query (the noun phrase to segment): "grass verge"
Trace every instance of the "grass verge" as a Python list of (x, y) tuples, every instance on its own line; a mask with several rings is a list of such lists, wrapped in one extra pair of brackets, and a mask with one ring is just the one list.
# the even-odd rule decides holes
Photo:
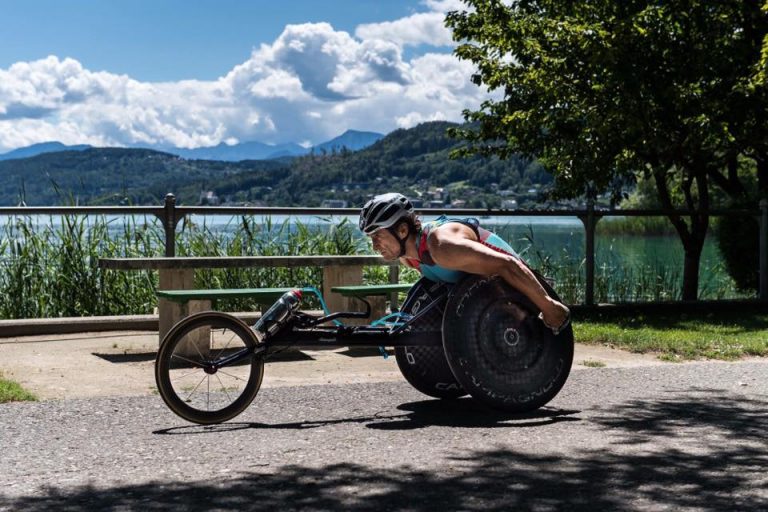
[(11, 380), (6, 379), (0, 371), (0, 403), (4, 403), (18, 401), (37, 401), (38, 399), (35, 395), (22, 388), (19, 384)]
[(574, 334), (577, 343), (604, 345), (637, 353), (655, 353), (661, 360), (676, 361), (703, 359), (734, 360), (750, 356), (768, 356), (768, 313), (748, 311), (656, 314), (650, 315), (637, 314), (631, 315), (588, 315), (582, 319), (574, 319)]

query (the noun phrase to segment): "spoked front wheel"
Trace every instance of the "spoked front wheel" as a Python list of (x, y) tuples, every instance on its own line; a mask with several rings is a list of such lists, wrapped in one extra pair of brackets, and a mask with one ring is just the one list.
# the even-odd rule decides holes
[(159, 393), (170, 409), (179, 416), (191, 422), (201, 424), (214, 424), (230, 420), (242, 412), (254, 399), (261, 385), (264, 367), (263, 356), (254, 353), (258, 343), (253, 332), (248, 325), (228, 314), (210, 311), (189, 316), (175, 325), (162, 341), (155, 363), (155, 377)]

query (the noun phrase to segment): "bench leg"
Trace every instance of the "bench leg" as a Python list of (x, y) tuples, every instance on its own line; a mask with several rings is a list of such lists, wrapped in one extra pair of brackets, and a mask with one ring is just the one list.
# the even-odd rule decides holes
[[(182, 346), (179, 347), (179, 354), (191, 356), (204, 357), (208, 356), (211, 348), (210, 329), (199, 328), (192, 332), (186, 336)], [(190, 300), (184, 306), (185, 317), (203, 311), (211, 311), (211, 300)]]
[[(194, 285), (194, 269), (189, 269), (177, 270), (159, 269), (159, 289), (164, 290), (176, 289), (181, 290), (193, 289)], [(180, 304), (161, 298), (158, 302), (159, 326), (159, 341), (161, 342), (169, 330), (180, 320), (186, 315), (184, 309)]]
[[(362, 285), (363, 266), (354, 266), (329, 266), (323, 267), (323, 292), (325, 302), (331, 312), (346, 311), (362, 311), (366, 308), (363, 303), (357, 299), (330, 292), (333, 287), (347, 285)], [(372, 308), (371, 317), (367, 319), (342, 319), (345, 324), (364, 325), (385, 315), (386, 302), (384, 297), (368, 297)]]

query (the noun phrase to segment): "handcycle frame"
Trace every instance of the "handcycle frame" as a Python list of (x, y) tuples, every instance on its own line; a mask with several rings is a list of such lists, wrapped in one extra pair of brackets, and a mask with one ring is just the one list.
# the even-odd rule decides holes
[[(167, 335), (159, 349), (155, 367), (155, 376), (160, 394), (170, 408), (180, 416), (195, 423), (210, 424), (229, 420), (244, 410), (257, 395), (264, 372), (264, 364), (275, 354), (287, 348), (394, 347), (398, 366), (405, 379), (418, 390), (430, 396), (451, 399), (467, 394), (493, 408), (519, 412), (541, 407), (555, 396), (567, 379), (573, 356), (573, 338), (571, 328), (555, 336), (544, 329), (526, 298), (495, 276), (484, 278), (470, 276), (456, 284), (436, 283), (423, 278), (411, 288), (399, 314), (394, 313), (400, 320), (383, 325), (388, 316), (366, 325), (340, 325), (340, 318), (370, 318), (371, 309), (366, 300), (366, 312), (337, 312), (319, 316), (296, 310), (295, 293), (286, 294), (252, 326), (226, 313), (202, 312), (183, 319)], [(196, 344), (207, 336), (213, 351), (214, 328), (218, 334), (233, 333), (212, 353)], [(248, 377), (231, 369), (245, 363), (249, 364)], [(210, 402), (226, 398), (229, 406), (211, 408)], [(244, 346), (227, 348), (231, 341), (239, 338)], [(244, 385), (226, 386), (221, 377)], [(201, 398), (193, 397), (199, 388)], [(184, 385), (193, 379), (192, 386)]]
[(319, 318), (299, 312), (294, 314), (293, 329), (282, 329), (265, 342), (271, 345), (291, 345), (299, 343), (303, 346), (391, 346), (426, 346), (439, 345), (440, 341), (428, 340), (430, 334), (440, 335), (441, 331), (421, 331), (414, 333), (407, 329), (434, 309), (440, 307), (450, 295), (450, 287), (446, 285), (435, 296), (429, 296), (430, 302), (409, 318), (393, 327), (369, 325), (347, 325), (325, 326), (320, 325), (343, 318), (352, 318), (365, 319), (371, 317), (371, 307), (367, 300), (357, 298), (366, 305), (366, 312), (336, 312)]

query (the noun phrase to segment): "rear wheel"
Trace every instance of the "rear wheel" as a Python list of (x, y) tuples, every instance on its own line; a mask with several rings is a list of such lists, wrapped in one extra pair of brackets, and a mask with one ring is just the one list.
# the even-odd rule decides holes
[[(430, 346), (408, 346), (395, 348), (396, 361), (401, 372), (408, 382), (415, 388), (426, 395), (443, 399), (454, 399), (467, 394), (455, 378), (448, 364), (441, 342), (441, 332), (444, 303), (431, 310), (413, 324), (412, 329), (418, 332), (423, 332), (425, 337), (434, 337), (436, 345)], [(408, 314), (415, 315), (434, 300), (444, 289), (444, 285), (422, 278), (411, 289), (401, 311)]]
[[(556, 336), (538, 319), (538, 310), (523, 294), (511, 287), (499, 277), (483, 278), (476, 276), (467, 276), (457, 285), (447, 303), (443, 324), (443, 342), (448, 362), (459, 383), (477, 400), (491, 407), (512, 412), (524, 412), (539, 408), (551, 400), (563, 386), (569, 374), (573, 357), (573, 334), (570, 326)], [(552, 289), (541, 279), (550, 296), (556, 297)]]
[(253, 333), (248, 325), (230, 315), (218, 312), (203, 312), (186, 318), (175, 325), (162, 342), (156, 359), (155, 376), (159, 393), (170, 409), (185, 420), (200, 424), (213, 424), (230, 420), (242, 412), (252, 402), (259, 390), (263, 376), (263, 358), (253, 355), (257, 342)]

